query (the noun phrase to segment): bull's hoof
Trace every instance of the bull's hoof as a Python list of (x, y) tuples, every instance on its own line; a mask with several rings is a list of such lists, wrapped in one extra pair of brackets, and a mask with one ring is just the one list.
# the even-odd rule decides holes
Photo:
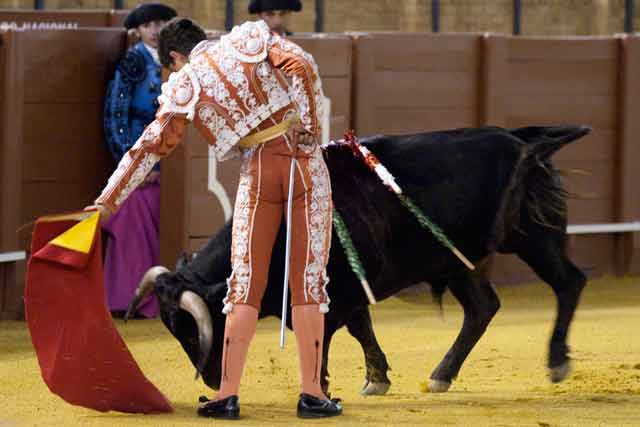
[(563, 381), (569, 374), (571, 370), (571, 366), (570, 361), (566, 361), (563, 364), (556, 367), (550, 368), (549, 373), (550, 379), (552, 383), (558, 383)]
[(451, 382), (444, 381), (432, 379), (430, 379), (428, 386), (428, 392), (433, 393), (444, 393), (448, 391), (451, 386)]
[(363, 387), (360, 392), (361, 395), (366, 396), (381, 395), (385, 395), (389, 389), (391, 384), (389, 383), (372, 382), (365, 380)]

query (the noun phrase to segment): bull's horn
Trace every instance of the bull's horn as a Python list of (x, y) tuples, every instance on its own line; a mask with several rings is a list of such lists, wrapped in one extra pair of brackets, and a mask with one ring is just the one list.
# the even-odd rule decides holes
[(123, 320), (126, 322), (132, 314), (134, 314), (142, 300), (148, 296), (154, 289), (157, 277), (161, 274), (169, 272), (169, 270), (162, 266), (154, 266), (147, 271), (142, 278), (135, 292), (134, 297), (128, 308)]
[(203, 299), (198, 295), (192, 291), (186, 290), (181, 294), (179, 304), (180, 308), (190, 313), (196, 322), (198, 328), (200, 356), (199, 357), (195, 379), (198, 379), (199, 375), (203, 371), (209, 355), (212, 344), (212, 322), (209, 310)]

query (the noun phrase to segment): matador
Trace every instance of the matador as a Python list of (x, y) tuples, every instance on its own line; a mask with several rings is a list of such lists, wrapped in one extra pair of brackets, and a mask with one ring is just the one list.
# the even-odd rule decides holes
[(293, 190), (292, 229), (289, 286), (292, 296), (292, 323), (298, 346), (302, 390), (297, 407), (298, 417), (310, 418), (340, 415), (342, 407), (338, 399), (327, 399), (320, 386), (325, 313), (329, 310), (326, 269), (331, 239), (332, 207), (329, 175), (317, 139), (320, 134), (323, 92), (317, 66), (312, 56), (294, 43), (271, 32), (264, 21), (248, 22), (236, 27), (218, 41), (208, 40), (200, 27), (188, 19), (176, 18), (168, 23), (160, 34), (159, 54), (164, 65), (176, 70), (162, 88), (159, 109), (155, 119), (123, 158), (94, 205), (106, 216), (115, 211), (147, 175), (161, 158), (167, 155), (182, 141), (188, 123), (192, 122), (213, 148), (219, 162), (240, 155), (242, 162), (233, 218), (232, 245), (232, 272), (227, 281), (228, 290), (223, 311), (226, 315), (221, 387), (216, 398), (201, 405), (197, 414), (208, 417), (239, 418), (239, 385), (249, 346), (255, 332), (260, 304), (266, 285), (272, 247), (286, 209), (289, 183), (289, 166), (293, 155), (296, 161)]

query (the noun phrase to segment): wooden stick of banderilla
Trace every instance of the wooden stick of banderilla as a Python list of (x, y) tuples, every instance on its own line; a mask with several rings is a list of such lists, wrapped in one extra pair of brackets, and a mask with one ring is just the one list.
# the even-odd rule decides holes
[(338, 239), (343, 247), (347, 260), (353, 272), (359, 280), (366, 296), (370, 304), (376, 304), (377, 302), (375, 297), (367, 280), (365, 271), (357, 251), (351, 238), (347, 227), (342, 217), (336, 208), (334, 207), (332, 215), (332, 219)]
[(284, 350), (285, 340), (285, 335), (287, 314), (288, 284), (290, 264), (290, 257), (292, 217), (293, 189), (295, 166), (295, 152), (291, 159), (288, 192), (287, 208), (286, 229), (285, 262), (284, 272), (283, 289), (282, 314), (281, 319), (280, 348)]

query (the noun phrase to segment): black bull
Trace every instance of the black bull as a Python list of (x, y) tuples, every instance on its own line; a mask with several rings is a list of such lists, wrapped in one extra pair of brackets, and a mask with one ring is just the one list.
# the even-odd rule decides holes
[[(566, 194), (550, 158), (558, 149), (588, 133), (588, 127), (534, 127), (509, 130), (498, 128), (463, 129), (403, 136), (377, 136), (361, 140), (386, 166), (403, 189), (428, 216), (442, 227), (455, 244), (478, 268), (472, 273), (429, 234), (365, 165), (344, 146), (329, 146), (324, 153), (331, 176), (334, 203), (348, 227), (366, 270), (367, 277), (378, 300), (382, 300), (416, 283), (428, 282), (437, 298), (448, 288), (464, 309), (464, 321), (457, 339), (431, 375), (430, 389), (435, 392), (446, 391), (500, 306), (499, 300), (488, 278), (488, 262), (495, 252), (516, 254), (553, 288), (557, 299), (557, 315), (549, 349), (548, 363), (552, 381), (561, 381), (569, 372), (567, 335), (586, 277), (566, 256)], [(231, 223), (227, 223), (198, 254), (192, 262), (185, 263), (175, 272), (155, 275), (155, 290), (160, 302), (162, 321), (180, 342), (194, 365), (199, 366), (205, 383), (213, 388), (219, 387), (224, 323), (221, 304), (227, 289), (225, 280), (230, 274)], [(365, 393), (384, 393), (390, 383), (387, 377), (387, 361), (375, 338), (365, 296), (358, 280), (349, 267), (342, 248), (334, 232), (328, 266), (330, 306), (326, 319), (322, 382), (328, 388), (327, 356), (331, 339), (336, 330), (346, 325), (349, 331), (362, 344), (367, 368)], [(281, 227), (273, 252), (267, 288), (261, 307), (261, 316), (279, 316), (281, 309), (285, 227)], [(199, 342), (198, 326), (191, 315), (179, 307), (182, 291), (190, 291), (203, 298), (211, 315), (213, 340), (209, 353)]]

